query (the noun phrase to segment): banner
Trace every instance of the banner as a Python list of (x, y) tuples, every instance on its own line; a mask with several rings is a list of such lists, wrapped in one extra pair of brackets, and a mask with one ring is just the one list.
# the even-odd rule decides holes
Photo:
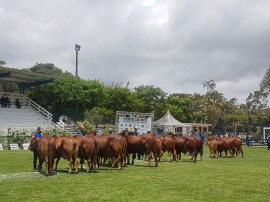
[(137, 130), (139, 134), (146, 133), (152, 129), (152, 119), (153, 117), (151, 113), (149, 117), (149, 114), (141, 113), (127, 112), (123, 113), (122, 111), (122, 113), (118, 118), (118, 132), (120, 132), (127, 129), (128, 130), (133, 132), (135, 127), (139, 129)]

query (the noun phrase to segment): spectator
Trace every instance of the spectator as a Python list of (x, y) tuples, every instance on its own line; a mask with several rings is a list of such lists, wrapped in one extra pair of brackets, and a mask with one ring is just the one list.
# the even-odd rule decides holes
[(134, 135), (138, 136), (138, 127), (136, 125), (134, 128)]
[(83, 125), (79, 125), (79, 128), (76, 132), (76, 134), (80, 135), (84, 135), (84, 129), (85, 129)]
[(19, 98), (16, 98), (15, 104), (18, 109), (21, 108), (21, 104), (20, 103)]
[(203, 133), (199, 132), (195, 135), (198, 137), (202, 139), (202, 140), (204, 144), (204, 137)]
[(247, 146), (250, 147), (251, 146), (249, 137), (247, 136), (245, 141)]
[(112, 134), (113, 132), (112, 128), (109, 128), (109, 134)]
[[(42, 128), (39, 126), (36, 130), (32, 135), (32, 141), (33, 141), (37, 138), (41, 138), (42, 136)], [(33, 169), (35, 170), (37, 169), (36, 165), (38, 156), (38, 154), (37, 150), (33, 150), (34, 157), (33, 160)]]
[(2, 96), (0, 100), (1, 102), (2, 107), (6, 107), (6, 101), (4, 96)]
[(270, 150), (270, 133), (267, 137), (267, 142), (268, 150)]
[(161, 131), (158, 127), (157, 130), (155, 133), (155, 135), (161, 136), (159, 135), (161, 135)]
[(10, 108), (11, 104), (11, 103), (8, 97), (5, 97), (6, 107)]

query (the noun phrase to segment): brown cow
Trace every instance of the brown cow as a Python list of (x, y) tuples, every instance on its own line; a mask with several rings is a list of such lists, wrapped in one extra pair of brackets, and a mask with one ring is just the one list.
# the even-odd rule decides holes
[(207, 138), (206, 143), (208, 145), (210, 152), (210, 158), (215, 157), (216, 157), (217, 146), (216, 139), (213, 137), (211, 136)]
[(206, 143), (209, 147), (210, 151), (210, 157), (216, 157), (216, 153), (218, 152), (218, 154), (220, 157), (223, 151), (225, 152), (225, 157), (227, 157), (228, 150), (229, 151), (232, 147), (232, 146), (231, 142), (226, 139), (219, 137), (209, 137), (206, 142)]
[(235, 137), (221, 138), (223, 137), (209, 137), (206, 142), (206, 143), (209, 147), (210, 151), (210, 157), (216, 157), (216, 152), (220, 153), (219, 154), (219, 156), (221, 156), (223, 151), (225, 152), (225, 157), (227, 157), (228, 150), (233, 158), (235, 151), (238, 158), (239, 152), (242, 154), (242, 158), (243, 156), (242, 143), (240, 139)]
[(203, 140), (200, 138), (196, 136), (194, 136), (194, 137), (196, 141), (197, 151), (200, 155), (200, 160), (203, 160)]
[[(152, 153), (154, 155), (155, 161), (155, 165), (157, 168), (158, 164), (158, 160), (157, 158), (159, 154), (160, 156), (161, 151), (162, 143), (161, 141), (156, 139), (155, 136), (155, 135), (147, 133), (136, 136), (132, 133), (126, 130), (121, 133), (125, 138), (127, 142), (127, 151), (128, 155), (131, 154), (133, 154), (132, 159), (132, 164), (134, 164), (134, 160), (136, 155), (136, 153), (141, 154), (146, 154), (148, 157), (148, 166), (151, 166)], [(128, 158), (128, 164), (129, 162), (129, 156)]]
[(163, 155), (162, 148), (163, 150), (163, 137), (152, 134), (155, 139), (156, 148), (155, 151), (159, 162), (160, 162)]
[(55, 149), (54, 158), (58, 159), (56, 161), (55, 170), (57, 170), (58, 163), (61, 157), (68, 160), (69, 164), (69, 174), (73, 173), (72, 172), (72, 169), (75, 168), (75, 173), (78, 173), (78, 154), (79, 142), (75, 138), (71, 136), (64, 137), (58, 136), (54, 136), (56, 137), (52, 137), (52, 139), (55, 145)]
[(74, 135), (73, 138), (75, 138), (78, 142), (79, 147), (78, 150), (78, 158), (82, 159), (81, 160), (81, 170), (83, 170), (82, 164), (84, 159), (85, 160), (87, 161), (87, 172), (90, 172), (91, 168), (93, 168), (95, 173), (96, 171), (96, 167), (98, 152), (98, 147), (97, 143), (92, 137), (88, 136)]
[(169, 162), (171, 158), (171, 155), (173, 155), (173, 159), (177, 161), (175, 147), (175, 141), (172, 135), (170, 134), (165, 134), (167, 135), (163, 136), (162, 140), (163, 144), (163, 152), (167, 151), (168, 152), (168, 156), (169, 156), (167, 161)]
[(46, 165), (46, 175), (47, 177), (52, 169), (54, 157), (53, 159), (54, 147), (50, 137), (46, 135), (45, 135), (41, 138), (36, 138), (32, 140), (28, 148), (28, 149), (32, 151), (36, 151), (38, 154), (39, 163), (38, 167), (38, 171), (40, 172), (42, 167), (43, 162), (45, 161)]
[(231, 155), (232, 155), (233, 157), (236, 152), (236, 157), (238, 157), (239, 153), (240, 152), (242, 156), (243, 159), (243, 155), (242, 142), (239, 138), (235, 137), (230, 137), (226, 138), (223, 138), (226, 140), (230, 142), (230, 149), (229, 147)]
[(192, 158), (190, 159), (194, 162), (196, 162), (198, 152), (197, 149), (197, 142), (195, 138), (190, 136), (174, 136), (175, 140), (175, 145), (176, 155), (177, 155), (179, 160), (181, 160), (181, 152), (185, 154), (188, 152), (191, 152), (192, 154)]
[[(127, 144), (126, 140), (121, 136), (117, 134), (111, 134), (100, 136), (96, 136), (92, 134), (94, 133), (87, 133), (86, 136), (89, 136), (93, 138), (97, 143), (99, 149), (98, 154), (98, 158), (112, 158), (113, 160), (112, 166), (113, 168), (115, 164), (118, 164), (118, 170), (122, 170), (122, 169), (124, 165), (124, 159), (126, 154)], [(98, 166), (99, 164), (99, 159), (98, 161)]]

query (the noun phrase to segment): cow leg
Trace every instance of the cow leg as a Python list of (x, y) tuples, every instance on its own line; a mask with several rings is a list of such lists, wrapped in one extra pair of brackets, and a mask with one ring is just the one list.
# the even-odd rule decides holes
[(41, 172), (43, 161), (44, 160), (39, 159), (38, 172)]
[(200, 159), (202, 162), (203, 158), (203, 151), (201, 151), (200, 154)]
[(134, 161), (136, 157), (136, 153), (133, 153), (132, 156), (132, 160), (131, 165), (134, 165)]
[(178, 160), (181, 160), (181, 152), (179, 152), (178, 155)]
[(116, 159), (115, 157), (112, 157), (112, 166), (110, 167), (114, 168), (117, 160)]
[(148, 166), (151, 166), (152, 153), (151, 151), (148, 155)]
[(91, 158), (91, 168), (95, 173), (96, 171), (96, 155), (94, 154), (92, 154), (90, 160)]
[(154, 154), (155, 163), (155, 167), (158, 167), (158, 153), (154, 152), (153, 154)]
[(87, 161), (87, 170), (86, 168), (87, 173), (89, 173), (91, 168), (91, 164), (90, 166), (91, 162), (90, 158), (88, 158)]
[(95, 173), (96, 171), (96, 167), (98, 160), (98, 155), (99, 154), (95, 153), (93, 159), (93, 167)]
[(121, 156), (121, 160), (122, 168), (122, 170), (125, 165), (125, 158), (126, 154), (123, 153)]
[(122, 160), (121, 158), (122, 163), (122, 167), (126, 166), (126, 153), (123, 153), (122, 156)]
[(225, 154), (225, 158), (227, 158), (228, 151), (226, 149)]
[(118, 161), (118, 171), (122, 170), (122, 164), (123, 166), (122, 161), (122, 159), (121, 161), (122, 157), (122, 154), (119, 154), (117, 159)]
[(96, 162), (99, 169), (100, 165), (100, 158), (102, 157), (97, 157), (97, 162)]
[(130, 154), (127, 154), (126, 158), (127, 160), (127, 165), (130, 165)]
[(69, 174), (71, 174), (72, 173), (73, 161), (71, 158), (69, 161)]
[(171, 152), (170, 151), (166, 151), (168, 152), (168, 157), (167, 162), (169, 162), (171, 158)]
[(178, 161), (176, 153), (176, 152), (175, 148), (172, 153), (173, 155), (173, 160), (175, 160), (177, 162)]
[(33, 152), (34, 155), (33, 160), (33, 169), (36, 170), (37, 168), (38, 152), (34, 151)]
[(80, 158), (81, 171), (83, 171), (83, 167), (84, 159), (82, 158)]
[(75, 168), (75, 172), (77, 175), (78, 171), (78, 158), (76, 156), (73, 162), (73, 164)]
[(216, 151), (214, 149), (210, 149), (210, 158), (212, 158), (216, 157)]
[(195, 151), (194, 150), (192, 155), (193, 159), (193, 162), (196, 162), (197, 156), (197, 152)]
[(46, 164), (46, 176), (50, 175), (49, 174), (49, 168), (50, 170), (49, 165), (49, 161), (47, 157), (45, 162)]
[(57, 167), (60, 159), (60, 157), (57, 157), (55, 165), (55, 169), (53, 170), (57, 171)]

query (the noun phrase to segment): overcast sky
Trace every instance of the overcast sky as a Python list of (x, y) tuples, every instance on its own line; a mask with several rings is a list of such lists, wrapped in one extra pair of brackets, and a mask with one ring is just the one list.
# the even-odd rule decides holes
[(76, 43), (82, 45), (79, 54), (79, 76), (84, 79), (98, 79), (106, 84), (123, 82), (124, 86), (128, 81), (130, 89), (141, 85), (153, 85), (168, 93), (205, 93), (202, 82), (213, 79), (216, 84), (216, 89), (228, 99), (237, 98), (240, 103), (244, 103), (249, 93), (259, 89), (259, 85), (266, 71), (270, 65), (270, 0), (264, 0), (108, 0), (0, 0), (0, 59), (5, 61), (7, 67), (20, 69), (32, 67), (37, 63), (52, 63), (57, 67), (75, 74), (75, 52), (74, 48)]

